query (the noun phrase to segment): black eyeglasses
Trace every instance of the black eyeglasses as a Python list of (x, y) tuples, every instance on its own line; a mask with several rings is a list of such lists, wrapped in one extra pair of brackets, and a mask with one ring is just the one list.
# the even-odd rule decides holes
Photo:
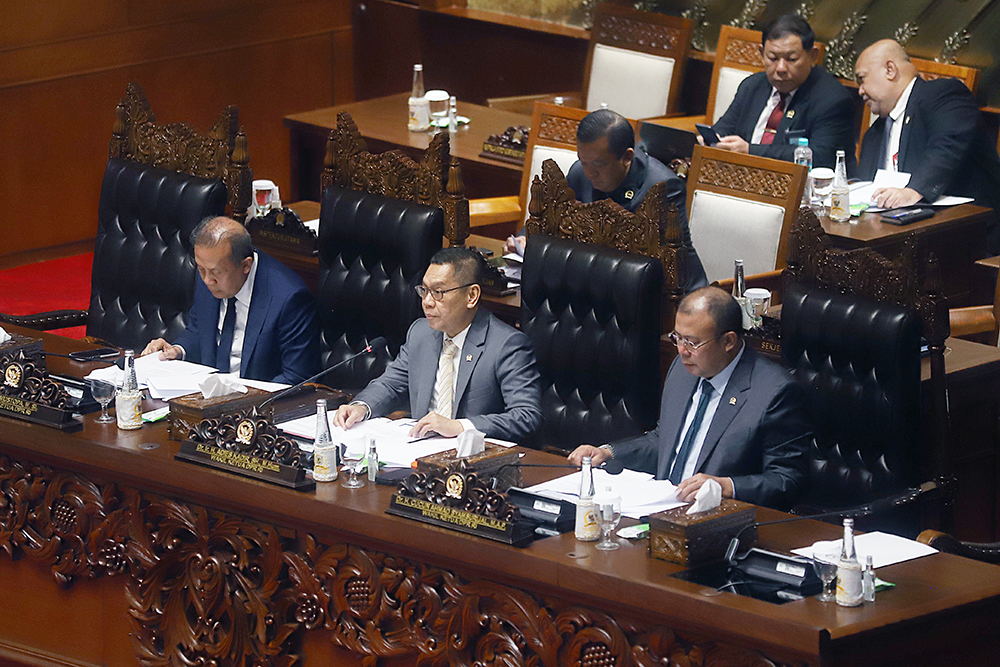
[(430, 289), (421, 284), (414, 287), (414, 288), (418, 296), (422, 301), (429, 293), (434, 300), (439, 302), (443, 300), (446, 293), (471, 286), (478, 283), (468, 283), (466, 284), (446, 289)]
[(711, 342), (720, 338), (724, 334), (719, 334), (707, 340), (697, 343), (695, 343), (686, 338), (682, 337), (678, 332), (672, 331), (667, 337), (673, 345), (678, 346), (683, 345), (688, 352), (694, 352)]

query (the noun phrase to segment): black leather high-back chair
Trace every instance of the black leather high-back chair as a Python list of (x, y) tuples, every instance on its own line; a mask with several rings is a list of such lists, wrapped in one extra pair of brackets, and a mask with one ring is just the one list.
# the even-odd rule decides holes
[(332, 185), (324, 192), (321, 204), (319, 246), (320, 275), (316, 292), (321, 328), (321, 361), (324, 368), (329, 368), (363, 350), (370, 341), (380, 336), (386, 339), (388, 345), (344, 364), (323, 378), (323, 382), (338, 389), (357, 390), (382, 373), (390, 360), (396, 356), (410, 326), (422, 313), (419, 300), (413, 288), (419, 283), (432, 256), (442, 245), (443, 215), (440, 209), (347, 189)]
[(225, 215), (227, 189), (221, 181), (202, 178), (113, 157), (108, 163), (102, 185), (92, 275), (91, 298), (87, 316), (87, 335), (105, 340), (121, 347), (141, 350), (151, 339), (162, 337), (171, 341), (184, 330), (186, 315), (192, 305), (196, 270), (189, 235), (204, 217)]
[(536, 233), (528, 238), (522, 274), (522, 306), (521, 327), (533, 343), (542, 380), (542, 428), (534, 445), (566, 450), (582, 443), (598, 444), (641, 433), (656, 426), (660, 385), (659, 362), (663, 274), (660, 260)]
[(833, 509), (858, 505), (882, 498), (919, 482), (920, 432), (920, 354), (921, 320), (915, 309), (828, 290), (791, 284), (783, 296), (781, 317), (782, 353), (795, 378), (810, 389), (809, 408), (813, 421), (815, 441), (810, 454), (812, 472), (803, 504), (814, 510)]

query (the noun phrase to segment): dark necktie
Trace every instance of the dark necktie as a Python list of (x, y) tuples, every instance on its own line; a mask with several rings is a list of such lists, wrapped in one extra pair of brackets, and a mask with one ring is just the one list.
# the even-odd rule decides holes
[(228, 299), (226, 312), (217, 350), (216, 361), (216, 368), (221, 372), (230, 372), (230, 359), (235, 330), (236, 320), (236, 298), (232, 297)]
[(767, 145), (772, 144), (778, 127), (784, 114), (785, 109), (789, 93), (779, 93), (779, 102), (772, 111), (768, 118), (763, 135), (761, 139), (761, 144)]
[(885, 118), (883, 144), (881, 150), (880, 158), (877, 164), (877, 168), (880, 169), (886, 168), (887, 162), (890, 157), (890, 151), (892, 131), (894, 121), (890, 115)]
[(700, 428), (713, 390), (712, 385), (703, 378), (700, 383), (701, 393), (693, 419), (674, 460), (668, 479), (671, 483), (678, 485), (683, 478), (683, 472)]

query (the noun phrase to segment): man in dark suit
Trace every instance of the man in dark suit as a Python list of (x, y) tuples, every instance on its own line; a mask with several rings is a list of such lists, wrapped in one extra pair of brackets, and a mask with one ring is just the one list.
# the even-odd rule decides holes
[(713, 126), (720, 139), (715, 147), (738, 152), (791, 161), (799, 137), (807, 138), (813, 153), (813, 165), (819, 167), (835, 167), (837, 149), (845, 150), (849, 174), (854, 169), (854, 107), (850, 94), (835, 77), (814, 64), (820, 54), (814, 43), (814, 32), (806, 21), (797, 15), (783, 15), (771, 22), (763, 31), (761, 54), (764, 70), (747, 77), (740, 85), (733, 101), (725, 113)]
[[(585, 116), (578, 125), (576, 134), (578, 160), (571, 167), (567, 175), (567, 181), (579, 202), (588, 203), (609, 198), (630, 212), (636, 212), (650, 188), (657, 183), (665, 182), (668, 200), (676, 205), (684, 244), (687, 250), (684, 283), (680, 287), (686, 293), (708, 284), (701, 262), (691, 242), (686, 210), (686, 184), (666, 165), (641, 150), (636, 150), (634, 129), (629, 121), (622, 115), (608, 109), (600, 109)], [(522, 254), (525, 238), (522, 236), (508, 240), (507, 251)]]
[(707, 480), (714, 479), (722, 488), (722, 496), (782, 509), (790, 507), (804, 488), (808, 468), (807, 449), (811, 432), (805, 412), (804, 391), (785, 370), (760, 356), (743, 342), (741, 308), (728, 293), (710, 286), (688, 295), (679, 306), (674, 331), (669, 336), (679, 350), (664, 383), (658, 427), (641, 436), (601, 447), (579, 446), (568, 459), (577, 466), (586, 454), (599, 464), (611, 456), (629, 468), (654, 473), (657, 479), (669, 479), (678, 485), (678, 498), (688, 503)]
[(417, 422), (410, 435), (419, 437), (432, 432), (445, 436), (455, 436), (472, 427), (488, 436), (518, 442), (534, 434), (541, 423), (540, 380), (535, 357), (527, 336), (500, 321), (479, 306), (484, 259), (477, 252), (463, 248), (447, 248), (435, 254), (417, 290), (425, 316), (412, 324), (398, 356), (380, 377), (372, 381), (351, 404), (340, 407), (334, 417), (334, 424), (346, 428), (370, 416), (382, 416), (401, 409), (408, 409)]
[[(1000, 203), (1000, 162), (995, 145), (989, 137), (975, 99), (966, 86), (954, 79), (922, 80), (901, 46), (893, 40), (882, 40), (865, 49), (857, 60), (856, 73), (860, 94), (877, 118), (864, 136), (857, 175), (870, 181), (878, 168), (909, 173), (911, 178), (905, 188), (883, 188), (873, 195), (876, 205), (889, 208), (913, 205), (923, 200), (931, 202), (946, 194), (974, 197), (978, 204), (998, 210)], [(988, 247), (992, 254), (1000, 253), (1000, 227), (994, 212), (988, 227)]]
[(214, 367), (224, 372), (235, 372), (244, 378), (293, 384), (313, 375), (319, 370), (319, 343), (314, 302), (311, 294), (297, 274), (272, 258), (253, 249), (250, 236), (244, 226), (232, 219), (220, 217), (205, 220), (192, 231), (191, 238), (200, 279), (196, 280), (194, 303), (188, 316), (185, 330), (172, 345), (162, 338), (151, 341), (141, 355), (159, 352), (162, 359), (178, 358)]

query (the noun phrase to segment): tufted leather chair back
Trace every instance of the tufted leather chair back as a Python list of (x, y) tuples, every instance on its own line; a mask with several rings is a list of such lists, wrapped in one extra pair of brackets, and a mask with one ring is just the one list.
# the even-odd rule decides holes
[(140, 350), (153, 338), (162, 337), (171, 340), (184, 330), (186, 314), (192, 305), (196, 270), (188, 235), (204, 217), (224, 215), (227, 195), (226, 187), (221, 181), (206, 179), (113, 157), (107, 164), (101, 190), (92, 277), (91, 298), (87, 322), (87, 335), (100, 338), (122, 347)]
[(659, 260), (584, 243), (535, 234), (528, 239), (522, 276), (522, 308), (521, 327), (533, 343), (542, 379), (543, 425), (535, 445), (570, 449), (582, 443), (598, 444), (643, 432), (655, 426), (658, 417), (660, 336), (663, 274)]
[(432, 256), (442, 246), (443, 214), (439, 209), (330, 185), (324, 193), (321, 205), (319, 245), (320, 276), (316, 292), (321, 328), (321, 361), (326, 369), (364, 349), (369, 340), (382, 336), (389, 344), (373, 354), (363, 355), (325, 376), (324, 383), (345, 390), (361, 389), (372, 379), (379, 376), (404, 342), (409, 325), (423, 314), (413, 287), (419, 283)]
[(920, 452), (920, 317), (912, 308), (795, 284), (784, 293), (781, 316), (782, 352), (795, 378), (810, 389), (809, 407), (813, 420), (815, 440), (811, 453), (811, 476), (804, 504), (819, 508), (836, 508), (866, 503), (917, 483)]

